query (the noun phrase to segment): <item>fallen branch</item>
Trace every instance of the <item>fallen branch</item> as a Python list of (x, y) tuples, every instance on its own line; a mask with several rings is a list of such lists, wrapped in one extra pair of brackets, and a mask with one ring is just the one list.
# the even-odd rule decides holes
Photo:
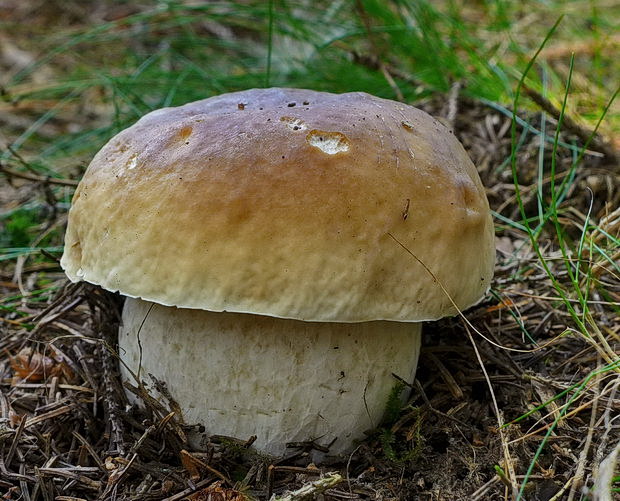
[(604, 459), (600, 466), (598, 476), (597, 476), (591, 493), (593, 501), (613, 501), (613, 497), (611, 491), (614, 474), (620, 452), (620, 443), (618, 443), (614, 450)]
[(67, 179), (58, 178), (54, 178), (49, 176), (44, 176), (22, 172), (17, 171), (0, 164), (0, 170), (5, 176), (10, 177), (19, 178), (31, 181), (52, 184), (63, 186), (77, 187), (78, 181)]
[[(579, 124), (565, 113), (562, 119), (562, 125), (568, 131), (576, 136), (585, 144), (589, 143), (589, 148), (599, 151), (604, 154), (609, 162), (613, 162), (618, 160), (618, 153), (615, 148), (598, 134)], [(544, 111), (550, 114), (557, 120), (559, 120), (561, 112), (553, 103), (537, 91), (527, 86), (523, 86), (524, 92)]]

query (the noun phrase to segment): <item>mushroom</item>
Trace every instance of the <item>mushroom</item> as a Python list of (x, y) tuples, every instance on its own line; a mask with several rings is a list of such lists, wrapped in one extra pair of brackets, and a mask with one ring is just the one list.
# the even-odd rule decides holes
[(333, 94), (306, 90), (276, 88), (241, 91), (151, 112), (109, 141), (92, 161), (73, 197), (61, 263), (71, 281), (83, 280), (126, 296), (119, 338), (124, 377), (151, 374), (164, 383), (181, 408), (185, 422), (203, 423), (207, 433), (257, 438), (255, 446), (266, 453), (281, 454), (287, 442), (314, 440), (336, 453), (345, 452), (369, 429), (378, 426), (396, 376), (413, 381), (421, 340), (421, 323), (457, 313), (477, 302), (489, 287), (494, 265), (493, 225), (485, 192), (475, 168), (459, 141), (440, 123), (419, 109), (362, 93)]

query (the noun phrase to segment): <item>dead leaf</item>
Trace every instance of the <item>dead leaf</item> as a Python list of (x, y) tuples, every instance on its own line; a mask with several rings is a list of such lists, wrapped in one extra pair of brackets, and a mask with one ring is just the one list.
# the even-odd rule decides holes
[(16, 376), (22, 380), (32, 382), (36, 382), (41, 381), (51, 375), (55, 365), (54, 360), (38, 352), (33, 352), (32, 348), (26, 347), (19, 351), (15, 358), (9, 355), (11, 368), (14, 370)]
[(30, 347), (25, 347), (19, 351), (17, 355), (13, 357), (9, 353), (10, 364), (15, 374), (13, 384), (24, 381), (31, 382), (39, 382), (54, 376), (63, 376), (67, 381), (73, 378), (73, 372), (70, 368), (64, 361), (60, 361), (35, 351)]

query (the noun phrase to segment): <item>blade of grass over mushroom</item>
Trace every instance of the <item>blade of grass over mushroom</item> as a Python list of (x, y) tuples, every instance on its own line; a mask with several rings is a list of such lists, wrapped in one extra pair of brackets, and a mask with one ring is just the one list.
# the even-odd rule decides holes
[(463, 313), (463, 312), (454, 301), (451, 295), (443, 284), (423, 261), (418, 258), (413, 252), (393, 235), (390, 233), (386, 234), (391, 238), (408, 254), (420, 264), (428, 274), (432, 277), (434, 282), (438, 285), (446, 298), (452, 305), (457, 313), (456, 313), (468, 327), (472, 329), (475, 333), (487, 342), (500, 349), (513, 352), (524, 353), (530, 353), (541, 350), (553, 344), (554, 340), (552, 339), (541, 345), (538, 345), (531, 349), (527, 349), (515, 348), (507, 346), (503, 346), (484, 334), (475, 326), (471, 322)]

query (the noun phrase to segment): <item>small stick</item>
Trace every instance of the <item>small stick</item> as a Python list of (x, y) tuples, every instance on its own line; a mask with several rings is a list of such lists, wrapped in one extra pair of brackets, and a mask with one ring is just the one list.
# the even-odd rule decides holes
[(67, 405), (67, 406), (45, 413), (27, 420), (25, 427), (28, 428), (43, 421), (60, 416), (69, 412), (74, 409), (74, 405)]
[(42, 176), (33, 174), (23, 173), (7, 167), (1, 164), (0, 165), (0, 172), (4, 173), (8, 177), (12, 177), (19, 178), (31, 181), (58, 185), (63, 186), (77, 187), (78, 181), (67, 179), (58, 178), (54, 178), (47, 176)]
[(179, 501), (186, 498), (190, 494), (191, 494), (207, 486), (214, 481), (210, 477), (209, 479), (205, 479), (186, 489), (172, 496), (166, 498), (161, 501)]
[[(585, 471), (586, 463), (592, 442), (593, 434), (596, 421), (596, 416), (598, 408), (598, 397), (593, 400), (590, 417), (590, 421), (584, 445), (580, 453), (576, 470), (567, 499), (567, 501), (572, 501), (580, 490), (583, 485), (583, 479)], [(601, 391), (600, 386), (600, 374), (596, 376), (596, 382), (593, 386), (596, 393), (600, 395)], [(601, 365), (601, 359), (599, 355), (598, 364), (600, 368)]]
[(234, 482), (225, 475), (214, 468), (213, 468), (190, 453), (185, 450), (181, 450), (181, 456), (189, 457), (189, 459), (199, 467), (204, 469), (210, 472), (225, 482), (232, 487), (234, 486)]
[(41, 475), (58, 476), (69, 479), (74, 480), (84, 485), (97, 490), (101, 487), (102, 484), (101, 481), (94, 480), (73, 471), (67, 468), (39, 468), (38, 471)]
[(95, 451), (90, 443), (80, 434), (76, 431), (71, 432), (75, 438), (82, 444), (92, 457), (95, 461), (101, 470), (107, 473), (107, 471), (104, 464)]
[(24, 430), (26, 423), (26, 415), (23, 415), (21, 419), (18, 427), (13, 438), (13, 440), (5, 460), (6, 465), (10, 466), (13, 457), (16, 451), (18, 444), (20, 438)]
[(318, 480), (313, 481), (290, 493), (283, 496), (272, 496), (269, 501), (300, 501), (306, 499), (315, 499), (317, 494), (320, 494), (343, 481), (342, 475), (334, 472), (330, 472)]
[[(109, 495), (112, 491), (116, 492), (116, 491), (124, 479), (128, 470), (132, 467), (138, 456), (135, 452), (126, 464), (121, 471), (115, 470), (110, 476), (107, 484), (102, 496), (104, 498)], [(145, 433), (138, 442), (146, 437), (147, 432), (154, 426), (151, 426)], [(113, 498), (117, 497), (114, 494)]]
[[(590, 139), (590, 144), (593, 149), (601, 151), (611, 161), (618, 159), (618, 153), (612, 146), (602, 139), (600, 135), (596, 134), (579, 124), (568, 115), (564, 114), (562, 123), (564, 127), (578, 137), (585, 145)], [(551, 115), (557, 120), (559, 120), (561, 112), (557, 109), (555, 105), (540, 93), (530, 87), (524, 86), (524, 91), (539, 107)]]
[(459, 81), (455, 81), (452, 85), (449, 92), (448, 97), (448, 108), (447, 112), (446, 119), (451, 129), (453, 129), (455, 123), (456, 117), (458, 110), (458, 104), (459, 94), (461, 89), (462, 83)]
[(134, 458), (137, 452), (147, 438), (156, 431), (157, 427), (155, 425), (151, 425), (146, 429), (142, 435), (135, 444), (134, 444), (126, 455), (126, 457), (132, 456), (130, 463)]
[(452, 375), (441, 361), (434, 354), (430, 353), (426, 353), (425, 356), (432, 361), (435, 366), (439, 369), (441, 376), (447, 385), (450, 392), (455, 399), (462, 399), (464, 395), (463, 392), (455, 380)]
[(289, 466), (277, 466), (272, 464), (268, 468), (267, 478), (268, 488), (268, 493), (267, 498), (270, 499), (272, 498), (275, 479), (275, 473), (279, 471), (285, 471), (289, 472), (309, 474), (320, 475), (320, 470), (313, 468), (309, 468)]
[[(24, 501), (30, 501), (33, 499), (30, 495), (30, 491), (27, 483), (24, 479), (19, 481), (20, 485), (21, 493)], [(19, 470), (20, 474), (25, 475), (26, 471), (26, 464), (23, 462), (21, 462)], [(21, 461), (24, 458), (20, 458)]]

